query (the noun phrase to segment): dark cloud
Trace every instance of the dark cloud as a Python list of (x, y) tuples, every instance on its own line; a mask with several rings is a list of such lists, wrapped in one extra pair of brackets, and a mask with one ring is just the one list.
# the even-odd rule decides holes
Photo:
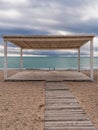
[(66, 27), (66, 30), (74, 33), (82, 33), (87, 34), (85, 33), (90, 34), (94, 34), (98, 36), (98, 26), (97, 22), (98, 24), (98, 19), (89, 19), (89, 20), (81, 22), (81, 21), (76, 24), (72, 25), (68, 27)]
[[(62, 34), (62, 32), (65, 32), (65, 34), (69, 33), (76, 34), (96, 34), (94, 35), (98, 36), (98, 19), (97, 15), (98, 9), (98, 1), (96, 0), (49, 0), (19, 0), (15, 1), (11, 0), (0, 0), (0, 35), (14, 35), (18, 34), (29, 35), (41, 35), (54, 34), (54, 35), (58, 34)], [(57, 55), (57, 53), (55, 52), (46, 52), (42, 51), (44, 52), (40, 52), (40, 54)], [(2, 45), (2, 40), (0, 40), (0, 45)], [(14, 47), (10, 44), (9, 45), (10, 47)], [(35, 53), (37, 52), (33, 52), (31, 53)]]
[(11, 29), (1, 29), (0, 34), (1, 36), (6, 35), (22, 35), (20, 34), (27, 35), (41, 35), (39, 34), (43, 35), (47, 34), (46, 35), (49, 33), (44, 31), (38, 30), (31, 29), (33, 30), (30, 29), (27, 29), (23, 28), (25, 29), (21, 29), (19, 28), (20, 29), (16, 28), (18, 29), (15, 28)]
[[(1, 17), (1, 25), (0, 27), (2, 34), (5, 30), (6, 27), (6, 32), (7, 34), (7, 30), (10, 29), (9, 33), (15, 33), (19, 32), (19, 34), (24, 34), (22, 33), (28, 34), (33, 32), (37, 34), (48, 34), (45, 32), (51, 33), (51, 30), (56, 32), (57, 31), (68, 31), (74, 33), (96, 33), (94, 34), (98, 35), (98, 25), (97, 27), (98, 18), (93, 18), (86, 20), (83, 21), (82, 18), (84, 14), (86, 18), (86, 14), (88, 13), (90, 13), (85, 10), (85, 14), (80, 13), (83, 11), (84, 7), (88, 8), (89, 5), (90, 7), (92, 3), (96, 2), (96, 0), (90, 1), (92, 0), (83, 0), (85, 1), (77, 0), (53, 0), (30, 0), (19, 2), (19, 0), (16, 2), (9, 2), (12, 0), (10, 0), (6, 2), (2, 0), (0, 2), (0, 10), (3, 11), (0, 17)], [(6, 8), (6, 10), (4, 9), (4, 5)], [(6, 6), (10, 7), (11, 8), (7, 8)], [(8, 11), (8, 15), (7, 12), (5, 11)], [(3, 15), (6, 14), (6, 16)], [(38, 29), (37, 30), (37, 31), (34, 30)], [(14, 10), (14, 15), (13, 13)], [(3, 27), (2, 25), (3, 23)]]

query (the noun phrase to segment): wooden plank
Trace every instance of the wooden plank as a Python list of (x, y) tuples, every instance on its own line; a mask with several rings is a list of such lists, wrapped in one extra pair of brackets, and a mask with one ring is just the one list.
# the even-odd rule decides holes
[(71, 126), (75, 127), (76, 126), (92, 126), (91, 121), (54, 121), (56, 122), (52, 121), (46, 121), (45, 126), (50, 126), (59, 127), (63, 126), (61, 127)]
[(64, 113), (68, 112), (66, 113), (71, 112), (75, 112), (73, 113), (78, 112), (76, 113), (80, 112), (84, 112), (85, 113), (83, 109), (75, 109), (71, 108), (73, 109), (60, 109), (62, 110), (58, 109), (54, 109), (56, 110), (50, 109), (52, 110), (47, 110), (45, 109), (46, 112), (49, 113), (47, 112), (56, 113), (54, 112), (60, 113)]
[(78, 101), (76, 99), (72, 98), (68, 98), (60, 99), (62, 98), (58, 99), (47, 99), (49, 98), (45, 99), (48, 101), (46, 102), (56, 103), (60, 102), (65, 103), (76, 103)]
[(51, 93), (47, 93), (46, 98), (47, 100), (47, 98), (50, 99), (57, 99), (64, 98), (62, 99), (67, 98), (75, 99), (74, 98), (74, 96), (69, 93), (61, 93), (57, 94), (53, 93), (55, 94)]
[(64, 90), (66, 91), (62, 90), (57, 91), (59, 90), (55, 90), (53, 91), (46, 91), (46, 96), (49, 95), (72, 95), (70, 96), (75, 97), (68, 91), (70, 90)]
[[(52, 82), (54, 81), (50, 82), (48, 80), (47, 84), (47, 88), (51, 88), (52, 89), (54, 87), (58, 88), (59, 90), (61, 86), (61, 90), (63, 88), (68, 88), (61, 83), (63, 82), (58, 81), (60, 82), (55, 81), (57, 82)], [(53, 87), (52, 88), (52, 86), (53, 86)]]
[(65, 99), (63, 98), (70, 99), (74, 99), (74, 97), (72, 97), (69, 95), (61, 96), (63, 95), (59, 96), (50, 97), (52, 96), (46, 96), (46, 100), (49, 99), (47, 100), (52, 99)]
[(57, 105), (55, 104), (60, 105), (58, 104), (65, 105), (76, 105), (76, 104), (80, 106), (78, 102), (77, 101), (71, 102), (73, 101), (67, 101), (65, 102), (60, 100), (62, 99), (59, 100), (58, 98), (58, 102), (56, 101), (49, 100), (47, 99), (46, 105), (50, 105), (48, 104), (53, 105)]
[(54, 90), (69, 90), (67, 87), (59, 85), (60, 86), (54, 85), (48, 85), (46, 91), (49, 90), (47, 91), (51, 90), (49, 91)]
[(54, 105), (52, 104), (46, 103), (47, 107), (46, 105), (46, 109), (49, 108), (74, 108), (72, 109), (76, 108), (80, 108), (82, 107), (78, 104), (74, 104), (76, 105), (72, 104), (67, 105), (69, 104), (61, 104), (59, 103)]
[(70, 115), (68, 114), (74, 115), (78, 115), (78, 117), (81, 113), (82, 115), (86, 113), (82, 110), (78, 111), (79, 110), (54, 110), (56, 111), (52, 110), (47, 110), (45, 113), (47, 114), (44, 114), (48, 116), (49, 115), (61, 115), (59, 116), (64, 115)]
[(64, 127), (46, 127), (45, 130), (95, 130), (95, 128), (93, 127), (80, 127), (82, 128), (78, 127), (75, 127), (75, 129), (72, 125), (72, 127), (66, 127), (68, 126)]
[(73, 121), (71, 120), (76, 121), (84, 121), (82, 120), (86, 121), (90, 119), (85, 115), (87, 114), (82, 115), (84, 114), (78, 115), (78, 113), (75, 117), (75, 115), (68, 115), (70, 114), (66, 115), (61, 115), (59, 114), (55, 115), (51, 116), (53, 115), (47, 115), (49, 114), (46, 115), (45, 113), (45, 121)]

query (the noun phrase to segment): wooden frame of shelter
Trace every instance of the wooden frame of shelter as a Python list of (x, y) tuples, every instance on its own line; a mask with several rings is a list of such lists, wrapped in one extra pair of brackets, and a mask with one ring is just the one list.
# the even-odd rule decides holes
[(25, 49), (34, 49), (45, 50), (49, 49), (47, 50), (63, 49), (77, 49), (78, 51), (78, 71), (80, 71), (80, 50), (81, 46), (82, 46), (88, 42), (90, 42), (90, 78), (92, 82), (93, 80), (93, 41), (94, 35), (82, 35), (76, 36), (78, 35), (74, 36), (71, 35), (67, 36), (9, 36), (5, 35), (4, 37), (3, 35), (4, 43), (4, 80), (7, 80), (7, 42), (10, 42), (21, 48), (20, 51), (20, 67), (21, 71), (23, 67), (22, 58), (22, 50)]

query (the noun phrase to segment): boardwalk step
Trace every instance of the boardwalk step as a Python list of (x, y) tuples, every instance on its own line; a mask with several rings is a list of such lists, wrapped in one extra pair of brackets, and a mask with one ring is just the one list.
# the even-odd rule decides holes
[(68, 87), (65, 86), (61, 83), (63, 82), (47, 82), (46, 85), (47, 83), (47, 88), (45, 89), (49, 91), (50, 90), (68, 90)]
[(74, 98), (70, 99), (72, 98), (68, 99), (67, 98), (63, 99), (48, 99), (47, 97), (47, 102), (50, 103), (59, 103), (57, 102), (64, 103), (76, 103), (77, 102)]
[(86, 127), (82, 126), (83, 127), (78, 126), (80, 127), (72, 127), (74, 126), (70, 127), (72, 126), (68, 127), (69, 126), (63, 127), (51, 127), (49, 126), (44, 129), (46, 130), (95, 130), (95, 128), (90, 126)]
[(89, 121), (60, 121), (62, 122), (58, 121), (54, 121), (48, 122), (46, 120), (45, 126), (49, 127), (47, 126), (56, 127), (60, 127), (73, 126), (73, 127), (80, 126), (85, 126), (86, 127), (91, 126), (92, 128), (91, 122)]

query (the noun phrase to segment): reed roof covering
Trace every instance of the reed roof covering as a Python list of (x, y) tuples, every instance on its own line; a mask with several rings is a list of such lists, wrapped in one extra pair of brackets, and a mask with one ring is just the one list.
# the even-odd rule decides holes
[(86, 43), (94, 38), (94, 35), (88, 35), (76, 36), (78, 35), (74, 36), (69, 35), (67, 36), (49, 36), (51, 35), (45, 36), (21, 36), (23, 35), (19, 36), (8, 36), (7, 35), (3, 36), (4, 40), (7, 41), (8, 41), (22, 48), (23, 49), (49, 49), (49, 50), (54, 49), (77, 49), (84, 45)]

